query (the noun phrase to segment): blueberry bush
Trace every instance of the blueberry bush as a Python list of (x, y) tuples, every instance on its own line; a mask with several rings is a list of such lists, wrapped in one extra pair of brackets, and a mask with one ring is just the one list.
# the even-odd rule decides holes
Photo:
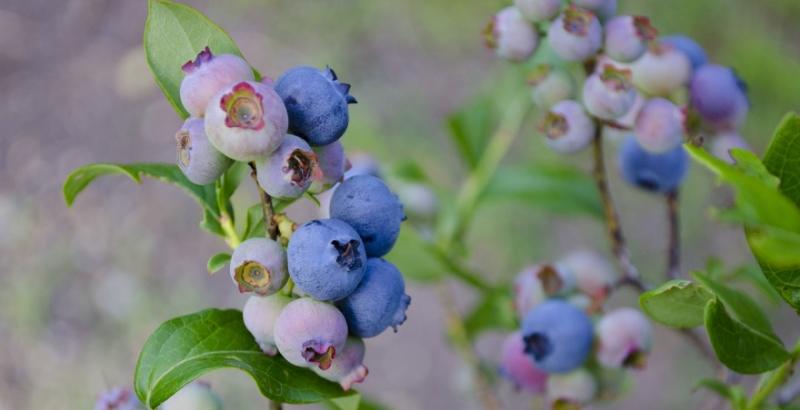
[[(447, 125), (468, 174), (454, 193), (443, 188), (414, 160), (402, 160), (385, 173), (368, 157), (346, 154), (340, 140), (346, 133), (353, 96), (331, 67), (296, 66), (273, 80), (249, 65), (231, 37), (197, 10), (170, 0), (149, 0), (143, 41), (148, 64), (159, 87), (183, 123), (176, 133), (177, 163), (104, 163), (81, 166), (69, 175), (62, 190), (68, 205), (99, 176), (122, 174), (139, 183), (145, 176), (178, 186), (196, 200), (203, 212), (200, 226), (230, 248), (208, 258), (209, 273), (228, 269), (234, 291), (251, 294), (242, 310), (209, 309), (168, 320), (154, 331), (142, 348), (135, 371), (133, 390), (114, 388), (99, 396), (96, 409), (221, 409), (222, 401), (200, 377), (217, 368), (235, 368), (249, 374), (270, 405), (318, 403), (337, 410), (381, 407), (353, 389), (367, 378), (364, 340), (403, 325), (410, 302), (403, 275), (436, 288), (445, 311), (447, 340), (469, 368), (475, 396), (486, 409), (502, 408), (496, 387), (507, 382), (545, 408), (568, 409), (612, 403), (631, 387), (634, 372), (645, 371), (649, 353), (659, 345), (653, 336), (653, 325), (673, 329), (714, 368), (719, 377), (696, 380), (696, 386), (736, 409), (789, 408), (800, 390), (787, 385), (800, 355), (800, 343), (785, 345), (757, 299), (740, 285), (746, 281), (765, 295), (800, 311), (800, 194), (796, 186), (800, 178), (800, 115), (789, 113), (778, 126), (763, 159), (751, 152), (739, 131), (751, 107), (745, 82), (733, 69), (710, 61), (702, 46), (684, 35), (661, 35), (649, 17), (622, 14), (615, 0), (518, 0), (493, 15), (484, 33), (485, 43), (499, 58), (513, 63), (512, 88), (527, 92), (481, 97), (449, 116)], [(543, 212), (592, 218), (605, 224), (611, 259), (596, 249), (571, 249), (565, 256), (524, 266), (513, 281), (492, 281), (469, 265), (472, 249), (467, 238), (479, 209), (492, 200), (516, 200)], [(688, 269), (681, 264), (679, 192), (692, 162), (708, 170), (734, 193), (730, 203), (714, 211), (714, 217), (742, 229), (759, 269), (727, 269), (719, 260)], [(632, 257), (608, 181), (613, 170), (632, 188), (662, 198), (666, 211), (665, 264), (662, 283), (647, 282)], [(565, 160), (559, 165), (506, 165), (504, 160), (520, 135), (532, 133)], [(492, 363), (475, 351), (476, 338), (489, 331), (506, 333), (498, 363)], [(325, 217), (298, 223), (284, 211), (298, 200), (315, 203)], [(254, 184), (259, 194), (243, 212), (234, 208), (231, 197), (245, 182)], [(444, 280), (453, 278), (478, 296), (465, 314), (457, 307), (462, 299)], [(626, 287), (638, 293), (639, 306), (610, 306), (609, 299)], [(569, 161), (582, 151), (590, 152), (591, 166), (587, 172)], [(762, 375), (751, 389), (741, 382), (741, 375)], [(609, 148), (616, 151), (609, 165)]]

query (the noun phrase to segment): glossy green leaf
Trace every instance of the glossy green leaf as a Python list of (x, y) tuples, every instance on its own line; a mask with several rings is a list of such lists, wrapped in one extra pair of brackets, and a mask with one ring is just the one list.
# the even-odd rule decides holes
[(775, 334), (768, 318), (759, 305), (748, 295), (727, 285), (721, 281), (717, 280), (702, 272), (696, 271), (691, 274), (697, 281), (713, 293), (729, 309), (736, 315), (737, 319), (749, 327), (757, 331), (778, 341), (780, 340)]
[(396, 265), (405, 277), (413, 280), (425, 282), (434, 281), (442, 278), (445, 274), (447, 270), (434, 255), (429, 247), (432, 246), (427, 240), (422, 238), (417, 230), (411, 226), (407, 225), (402, 227), (397, 241), (394, 247), (390, 253), (386, 255), (386, 259)]
[(517, 200), (551, 212), (570, 215), (579, 214), (603, 219), (603, 208), (597, 189), (591, 177), (584, 172), (575, 168), (563, 166), (538, 166), (504, 167), (499, 169), (484, 194), (483, 200)]
[(519, 326), (516, 319), (512, 301), (510, 298), (510, 293), (503, 293), (487, 292), (464, 319), (464, 325), (468, 336), (471, 340), (484, 331), (491, 330), (511, 331)]
[(777, 127), (763, 160), (764, 165), (769, 172), (780, 180), (780, 191), (800, 207), (800, 116), (795, 113), (788, 113)]
[(695, 327), (703, 324), (705, 307), (707, 303), (714, 295), (702, 286), (687, 280), (671, 280), (654, 289), (641, 294), (639, 301), (643, 311), (653, 320), (667, 326), (681, 328)]
[(231, 258), (231, 254), (222, 252), (224, 253), (219, 253), (214, 255), (208, 260), (207, 264), (207, 268), (208, 272), (212, 274), (215, 273), (224, 267), (229, 262)]
[(134, 378), (134, 385), (138, 398), (149, 408), (155, 408), (185, 385), (206, 373), (219, 368), (237, 368), (247, 373), (253, 378), (262, 394), (272, 400), (287, 403), (311, 403), (346, 396), (339, 385), (320, 378), (308, 369), (293, 366), (279, 356), (266, 356), (260, 349), (244, 325), (240, 311), (209, 309), (170, 320), (161, 325), (147, 340), (139, 357)]
[(477, 98), (450, 116), (447, 120), (448, 130), (464, 162), (472, 169), (476, 167), (492, 133), (498, 121), (495, 105), (491, 98), (483, 96)]
[(779, 188), (780, 180), (771, 173), (756, 155), (756, 154), (748, 150), (739, 148), (735, 148), (730, 151), (731, 156), (735, 162), (734, 166), (745, 174), (758, 179), (766, 185), (773, 188)]
[(147, 61), (157, 83), (167, 99), (181, 117), (186, 118), (188, 114), (181, 104), (179, 95), (180, 85), (184, 75), (181, 68), (184, 63), (195, 58), (199, 52), (208, 46), (214, 54), (233, 54), (241, 56), (239, 48), (226, 32), (198, 11), (188, 6), (168, 0), (148, 0), (148, 13), (145, 25), (143, 40)]
[(722, 302), (718, 299), (713, 299), (708, 302), (705, 311), (705, 327), (714, 350), (720, 362), (732, 370), (744, 374), (759, 374), (776, 368), (789, 359), (790, 355), (779, 341), (756, 330), (729, 316)]
[(750, 265), (744, 265), (732, 271), (732, 272), (725, 276), (725, 280), (730, 281), (738, 281), (747, 282), (757, 289), (773, 303), (777, 303), (781, 301), (781, 297), (766, 278), (759, 267)]

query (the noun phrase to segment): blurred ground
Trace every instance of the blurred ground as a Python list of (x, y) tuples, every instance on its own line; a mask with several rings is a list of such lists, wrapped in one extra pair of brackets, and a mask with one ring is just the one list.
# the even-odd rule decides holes
[[(88, 409), (98, 391), (111, 385), (130, 384), (137, 353), (149, 333), (163, 320), (210, 306), (241, 307), (245, 299), (233, 291), (225, 274), (209, 278), (204, 268), (207, 257), (223, 249), (223, 243), (202, 233), (197, 225), (201, 213), (179, 190), (149, 181), (139, 188), (121, 177), (105, 179), (87, 190), (72, 209), (65, 208), (59, 188), (70, 169), (89, 162), (174, 161), (173, 134), (180, 122), (153, 83), (140, 47), (146, 1), (76, 0), (2, 0), (0, 12), (0, 232), (0, 410)], [(507, 68), (482, 48), (480, 34), (488, 16), (505, 2), (418, 0), (399, 2), (340, 0), (327, 2), (238, 0), (225, 2), (189, 1), (231, 32), (250, 62), (272, 76), (295, 64), (332, 65), (359, 99), (344, 143), (348, 148), (368, 151), (389, 164), (399, 158), (416, 158), (443, 185), (452, 186), (462, 173), (442, 122), (444, 116)], [(794, 0), (684, 0), (640, 2), (620, 1), (623, 12), (649, 14), (661, 32), (683, 32), (696, 37), (717, 61), (734, 66), (750, 85), (753, 107), (745, 135), (760, 152), (776, 123), (787, 110), (800, 110), (800, 26), (800, 3)], [(398, 334), (386, 334), (368, 342), (369, 378), (360, 390), (396, 409), (476, 408), (462, 366), (444, 343), (442, 313), (432, 289), (412, 284), (410, 318)], [(592, 221), (554, 218), (511, 203), (484, 208), (469, 238), (479, 248), (473, 264), (491, 278), (508, 277), (525, 263), (562, 254), (579, 245), (605, 249), (602, 227)], [(691, 382), (711, 372), (692, 350), (672, 334), (659, 329), (650, 367), (636, 376), (634, 392), (608, 408), (694, 408), (702, 397), (690, 396)], [(710, 221), (707, 209), (719, 192), (709, 189), (712, 181), (705, 172), (694, 168), (682, 201), (685, 267), (701, 267), (710, 255), (720, 255), (735, 264), (752, 260), (739, 232)], [(612, 183), (637, 262), (648, 277), (660, 276), (664, 242), (663, 209), (658, 201), (620, 185), (612, 172)], [(228, 370), (208, 377), (233, 410), (265, 408), (253, 384), (242, 374)], [(531, 127), (508, 161), (530, 161), (549, 156)], [(782, 336), (797, 337), (796, 316), (783, 309), (775, 311)], [(529, 400), (504, 386), (501, 390), (509, 408), (527, 408)], [(500, 337), (490, 335), (479, 342), (481, 354), (494, 357)], [(469, 290), (456, 288), (460, 299), (470, 300)], [(615, 302), (629, 303), (632, 295), (621, 295)], [(566, 159), (582, 166), (585, 156)]]

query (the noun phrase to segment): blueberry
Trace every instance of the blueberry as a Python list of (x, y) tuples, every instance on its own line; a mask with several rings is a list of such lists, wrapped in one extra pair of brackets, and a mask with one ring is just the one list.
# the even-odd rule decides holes
[(172, 396), (159, 407), (160, 410), (222, 410), (223, 406), (222, 401), (218, 395), (211, 390), (210, 386), (207, 383), (195, 381), (185, 386)]
[(277, 353), (274, 338), (274, 325), (283, 308), (291, 302), (292, 298), (278, 293), (268, 296), (251, 296), (244, 305), (243, 312), (243, 319), (246, 327), (253, 336), (265, 354), (272, 356)]
[(575, 91), (575, 87), (572, 77), (565, 71), (554, 67), (548, 64), (541, 64), (528, 77), (528, 83), (531, 87), (531, 97), (533, 102), (540, 108), (548, 110), (557, 103), (561, 101), (573, 98)]
[(573, 6), (569, 6), (550, 26), (547, 39), (551, 47), (559, 57), (567, 61), (585, 61), (594, 55), (600, 48), (602, 41), (602, 28), (596, 16), (590, 11)]
[(650, 350), (652, 342), (652, 331), (650, 323), (642, 313), (632, 308), (619, 308), (605, 314), (597, 323), (596, 328), (597, 346), (597, 360), (602, 364), (609, 367), (633, 367), (640, 368), (645, 365), (647, 354)]
[(296, 230), (290, 239), (287, 250), (289, 273), (298, 288), (315, 299), (326, 301), (335, 301), (345, 297), (355, 290), (364, 275), (366, 264), (366, 253), (361, 238), (351, 226), (339, 219), (322, 219), (308, 222)]
[(401, 223), (405, 218), (402, 205), (395, 194), (393, 194), (382, 180), (376, 177), (367, 175), (362, 175), (347, 179), (336, 188), (330, 203), (330, 216), (344, 221), (352, 226), (362, 239), (368, 256), (373, 257), (383, 256), (390, 251), (398, 237)]
[(523, 321), (522, 332), (525, 343), (525, 352), (531, 357), (538, 368), (549, 373), (565, 373), (580, 367), (587, 359), (591, 350), (593, 338), (593, 331), (591, 319), (580, 309), (565, 301), (553, 299), (540, 304), (528, 313)]
[(632, 64), (633, 84), (648, 94), (658, 96), (668, 96), (689, 81), (692, 70), (690, 60), (680, 50), (666, 43), (651, 44), (647, 51)]
[(230, 159), (226, 157), (211, 145), (205, 132), (203, 119), (191, 117), (185, 121), (182, 127), (176, 134), (178, 165), (186, 177), (195, 184), (204, 185), (212, 183), (218, 179), (232, 163)]
[(535, 367), (533, 362), (529, 356), (525, 353), (525, 344), (521, 332), (517, 331), (507, 336), (501, 348), (501, 374), (512, 382), (516, 388), (531, 393), (539, 394), (544, 393), (548, 375)]
[(266, 193), (276, 198), (290, 199), (299, 197), (310, 187), (313, 181), (321, 179), (321, 171), (319, 167), (317, 155), (304, 140), (291, 134), (287, 134), (278, 148), (269, 156), (255, 163), (258, 171), (257, 176), (259, 183)]
[(410, 302), (410, 298), (405, 292), (405, 285), (401, 274), (394, 265), (380, 258), (370, 258), (367, 262), (366, 272), (362, 281), (352, 294), (337, 303), (347, 321), (351, 334), (364, 338), (376, 336), (390, 326), (396, 330), (406, 319), (406, 310)]
[(751, 149), (747, 142), (736, 132), (724, 132), (713, 136), (711, 143), (711, 152), (717, 157), (729, 163), (733, 163), (735, 162), (730, 152), (734, 148), (749, 150)]
[(330, 144), (316, 147), (313, 147), (321, 172), (321, 178), (315, 181), (313, 181), (309, 191), (313, 193), (320, 193), (326, 191), (343, 180), (347, 166), (347, 159), (345, 156), (344, 149), (341, 142), (337, 141)]
[(511, 6), (503, 9), (493, 16), (487, 26), (484, 32), (487, 47), (493, 49), (499, 57), (514, 62), (519, 62), (524, 61), (531, 57), (538, 47), (539, 41), (538, 34), (535, 28), (520, 12), (516, 7)]
[(579, 369), (572, 372), (565, 374), (550, 375), (547, 381), (546, 392), (547, 397), (552, 403), (554, 409), (559, 409), (582, 408), (581, 405), (587, 404), (596, 396), (598, 389), (598, 384), (596, 379), (590, 372), (585, 369)]
[(194, 61), (189, 61), (181, 67), (185, 75), (180, 86), (180, 95), (181, 103), (192, 117), (201, 117), (205, 115), (206, 108), (214, 95), (220, 90), (231, 83), (243, 81), (250, 81), (254, 80), (252, 70), (245, 60), (235, 55), (225, 54), (214, 56), (208, 46), (199, 53)]
[(143, 410), (144, 408), (139, 401), (134, 393), (129, 389), (117, 387), (114, 387), (106, 391), (102, 392), (95, 402), (94, 410)]
[(687, 154), (684, 148), (680, 145), (663, 154), (652, 154), (640, 146), (634, 137), (628, 137), (620, 149), (619, 160), (622, 177), (626, 182), (643, 190), (660, 193), (666, 193), (676, 190), (684, 180), (689, 163)]
[(634, 129), (636, 139), (643, 148), (653, 153), (663, 153), (671, 150), (683, 142), (685, 116), (681, 109), (669, 100), (661, 98), (654, 98), (645, 103), (637, 116)]
[(290, 69), (278, 78), (275, 83), (275, 89), (285, 104), (289, 118), (289, 132), (303, 138), (312, 146), (328, 145), (339, 139), (344, 133), (348, 125), (349, 119), (348, 104), (357, 102), (349, 93), (350, 85), (338, 81), (335, 72), (329, 68), (322, 70), (307, 66), (298, 66)]
[(672, 35), (668, 36), (660, 37), (660, 41), (665, 44), (668, 44), (676, 48), (686, 55), (690, 61), (693, 69), (696, 70), (707, 63), (708, 59), (706, 52), (699, 44), (692, 39), (684, 35)]
[(650, 21), (647, 17), (637, 16), (618, 16), (608, 21), (605, 26), (604, 52), (611, 58), (619, 62), (628, 63), (635, 61), (643, 55), (647, 49), (648, 42), (654, 39), (657, 31), (651, 26)]
[(631, 82), (631, 74), (629, 70), (619, 70), (610, 65), (606, 65), (600, 72), (592, 74), (586, 79), (582, 93), (583, 103), (587, 111), (596, 117), (608, 120), (614, 120), (621, 117), (630, 111), (636, 101), (637, 93)]
[(288, 279), (286, 256), (282, 247), (276, 242), (267, 238), (251, 238), (241, 243), (234, 251), (230, 263), (230, 274), (233, 281), (238, 287), (241, 292), (254, 292), (262, 296), (273, 294), (283, 287)]
[(554, 105), (546, 115), (541, 125), (542, 130), (546, 138), (547, 145), (558, 153), (568, 154), (578, 152), (590, 144), (594, 138), (595, 130), (595, 125), (593, 121), (585, 111), (581, 104), (572, 100), (565, 100)]
[(274, 333), (275, 343), (280, 353), (288, 362), (300, 367), (317, 367), (322, 370), (328, 370), (340, 351), (344, 348), (348, 332), (346, 321), (340, 311), (330, 304), (308, 298), (301, 298), (293, 301), (287, 305), (279, 315), (275, 324)]
[(205, 129), (212, 145), (228, 157), (238, 161), (254, 161), (270, 154), (280, 145), (287, 131), (288, 121), (287, 113), (282, 101), (270, 87), (262, 83), (248, 81), (230, 84), (219, 91), (207, 106), (205, 117)]
[(520, 12), (523, 16), (532, 22), (543, 22), (551, 20), (557, 16), (561, 8), (562, 4), (561, 0), (514, 0), (513, 4)]
[(748, 103), (745, 85), (731, 68), (713, 64), (706, 64), (697, 70), (691, 82), (690, 88), (691, 106), (700, 114), (702, 118), (716, 125), (726, 128), (734, 128), (741, 123), (748, 109)]
[(363, 382), (368, 374), (368, 368), (363, 363), (365, 352), (365, 346), (362, 339), (354, 337), (348, 337), (342, 350), (337, 352), (336, 356), (333, 360), (331, 366), (326, 370), (322, 370), (316, 367), (311, 368), (318, 375), (328, 380), (338, 382), (345, 391), (349, 391), (353, 384)]

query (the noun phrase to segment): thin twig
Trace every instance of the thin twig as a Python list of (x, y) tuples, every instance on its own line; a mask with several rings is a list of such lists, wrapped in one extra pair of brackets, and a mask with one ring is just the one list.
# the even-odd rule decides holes
[(800, 358), (800, 341), (798, 341), (790, 353), (790, 358), (783, 364), (771, 373), (762, 385), (761, 382), (754, 393), (753, 393), (747, 406), (747, 410), (756, 410), (762, 408), (763, 404), (772, 394), (775, 390), (783, 386), (789, 379), (794, 372), (794, 368)]
[(681, 276), (680, 267), (680, 235), (679, 212), (679, 195), (677, 189), (666, 194), (667, 217), (668, 221), (669, 237), (667, 256), (668, 257), (666, 275), (667, 279), (676, 279)]
[(277, 240), (279, 233), (278, 225), (274, 215), (274, 210), (271, 196), (263, 189), (258, 181), (256, 167), (254, 162), (248, 162), (251, 169), (251, 176), (255, 183), (259, 192), (260, 199), (262, 207), (263, 216), (266, 232), (270, 239)]

